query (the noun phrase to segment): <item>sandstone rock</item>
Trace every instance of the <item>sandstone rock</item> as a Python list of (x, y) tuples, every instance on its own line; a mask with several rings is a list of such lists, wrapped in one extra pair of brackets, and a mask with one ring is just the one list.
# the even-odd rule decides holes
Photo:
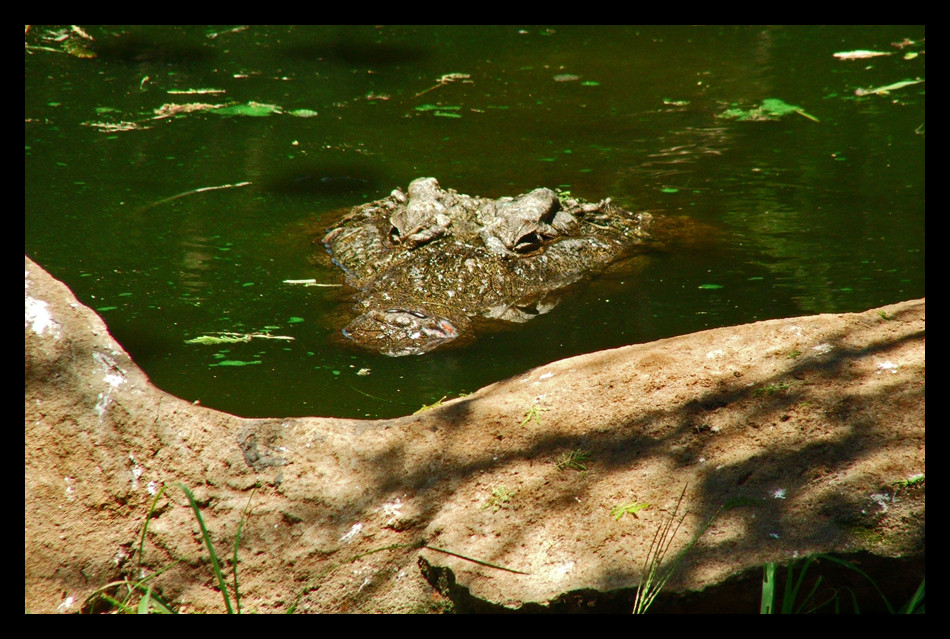
[[(252, 504), (239, 547), (242, 602), (245, 610), (318, 612), (431, 610), (442, 604), (425, 576), (465, 610), (628, 610), (651, 539), (687, 486), (681, 512), (688, 512), (671, 550), (671, 557), (712, 521), (668, 584), (667, 592), (685, 602), (750, 572), (757, 576), (762, 564), (821, 552), (864, 553), (867, 568), (875, 558), (911, 557), (921, 577), (924, 552), (924, 487), (897, 483), (924, 472), (924, 299), (857, 313), (793, 318), (719, 329), (554, 362), (417, 415), (376, 421), (311, 418), (244, 419), (184, 402), (154, 387), (89, 308), (79, 304), (68, 289), (27, 258), (25, 348), (25, 609), (34, 612), (76, 612), (94, 591), (113, 581), (169, 568), (153, 581), (166, 600), (187, 611), (224, 611), (193, 514), (177, 483), (192, 489), (228, 573), (234, 535), (250, 498)], [(143, 555), (138, 544), (154, 493), (163, 482), (168, 486), (149, 524)]]

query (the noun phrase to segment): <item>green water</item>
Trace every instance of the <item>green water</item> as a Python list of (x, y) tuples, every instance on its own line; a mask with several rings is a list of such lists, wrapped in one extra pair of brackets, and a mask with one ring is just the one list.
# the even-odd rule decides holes
[[(466, 27), (86, 27), (100, 55), (91, 60), (30, 48), (25, 56), (25, 252), (101, 313), (111, 331), (158, 386), (187, 399), (244, 416), (322, 415), (372, 417), (399, 415), (562, 357), (710, 328), (792, 315), (853, 311), (924, 296), (924, 82), (859, 97), (854, 92), (924, 78), (924, 27)], [(337, 210), (383, 196), (419, 176), (435, 176), (443, 186), (481, 196), (515, 195), (539, 186), (558, 187), (592, 200), (608, 196), (629, 209), (688, 216), (717, 230), (715, 240), (699, 248), (652, 256), (634, 269), (620, 269), (575, 292), (551, 313), (511, 330), (420, 357), (388, 358), (348, 349), (336, 337), (347, 307), (338, 289), (284, 285), (285, 278), (338, 282), (338, 274), (315, 262), (313, 239)], [(751, 109), (771, 97), (796, 105), (819, 122), (793, 112), (775, 121), (745, 122), (716, 117), (731, 108)], [(186, 340), (216, 331), (264, 332), (296, 338), (221, 345), (186, 344)], [(207, 108), (155, 120), (162, 104), (244, 105), (247, 114), (224, 115)], [(27, 44), (55, 48), (45, 27), (32, 27)], [(873, 49), (890, 55), (843, 61), (833, 53)]]

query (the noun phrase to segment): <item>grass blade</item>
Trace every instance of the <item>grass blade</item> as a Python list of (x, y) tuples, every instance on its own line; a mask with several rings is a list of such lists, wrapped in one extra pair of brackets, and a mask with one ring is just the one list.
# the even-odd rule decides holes
[(227, 588), (211, 539), (204, 522), (197, 504), (190, 490), (184, 485), (179, 483), (178, 485), (185, 493), (187, 497), (198, 522), (206, 546), (209, 552), (212, 568), (223, 596), (225, 604), (228, 614), (234, 614)]
[(783, 593), (782, 614), (792, 614), (794, 610), (794, 605), (806, 573), (812, 562), (814, 561), (815, 557), (809, 557), (804, 560), (797, 580), (793, 586), (794, 574), (794, 564), (789, 564), (787, 573), (785, 590)]
[(235, 602), (238, 614), (240, 614), (241, 610), (239, 590), (238, 573), (238, 549), (244, 524), (249, 516), (251, 501), (253, 497), (255, 488), (251, 493), (246, 506), (239, 523), (235, 538), (233, 550), (233, 580), (235, 595)]
[(161, 487), (157, 492), (153, 500), (144, 523), (141, 536), (138, 557), (138, 565), (141, 566), (144, 550), (145, 539), (149, 523), (159, 500), (165, 490), (166, 487), (163, 483)]
[[(806, 596), (802, 600), (795, 612), (797, 614), (801, 614), (806, 605), (813, 600), (821, 583), (823, 578), (820, 575)], [(827, 601), (820, 604), (816, 604), (811, 611), (819, 609), (820, 607), (828, 602)], [(835, 602), (836, 607), (838, 603), (837, 598), (837, 592), (832, 597)]]
[(861, 575), (871, 584), (881, 597), (889, 614), (894, 614), (894, 609), (875, 581), (867, 574), (852, 563), (845, 560), (828, 555), (821, 554), (816, 556), (845, 567)]
[(149, 585), (142, 597), (141, 597), (137, 607), (137, 614), (148, 614), (149, 610), (149, 604), (151, 600), (152, 590), (152, 586), (150, 583)]
[(530, 573), (517, 570), (478, 559), (460, 554), (455, 552), (444, 549), (433, 547), (426, 544), (421, 546), (430, 550), (450, 555), (478, 564), (497, 569), (518, 574), (529, 575)]
[(770, 614), (774, 612), (775, 589), (775, 574), (776, 566), (774, 562), (769, 562), (764, 565), (763, 572), (762, 592), (760, 610), (760, 614)]
[(921, 583), (917, 590), (910, 600), (899, 610), (900, 613), (907, 614), (924, 613), (925, 585), (925, 579), (922, 579)]

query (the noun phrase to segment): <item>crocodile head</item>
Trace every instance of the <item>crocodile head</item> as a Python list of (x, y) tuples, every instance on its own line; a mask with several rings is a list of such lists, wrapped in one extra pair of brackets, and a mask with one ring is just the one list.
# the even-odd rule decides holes
[(455, 339), (459, 334), (459, 330), (455, 323), (446, 318), (416, 310), (396, 308), (382, 310), (371, 309), (351, 321), (342, 331), (344, 336), (360, 345), (390, 356), (419, 355), (439, 347)]
[(564, 289), (597, 272), (643, 242), (650, 215), (630, 213), (612, 205), (609, 199), (590, 204), (558, 195), (550, 189), (538, 188), (516, 197), (489, 198), (473, 197), (440, 187), (435, 178), (420, 178), (410, 183), (407, 194), (397, 188), (388, 197), (350, 209), (321, 239), (333, 264), (341, 268), (355, 296), (354, 316), (342, 333), (354, 345), (392, 356), (427, 353), (479, 328), (491, 328), (491, 322), (524, 322), (552, 310)]

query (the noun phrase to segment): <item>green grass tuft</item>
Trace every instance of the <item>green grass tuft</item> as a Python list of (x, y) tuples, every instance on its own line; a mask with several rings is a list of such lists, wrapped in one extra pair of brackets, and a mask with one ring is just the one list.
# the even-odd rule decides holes
[[(760, 610), (761, 614), (805, 614), (830, 611), (841, 614), (844, 599), (839, 589), (832, 589), (822, 601), (816, 597), (824, 577), (820, 576), (806, 593), (802, 589), (808, 568), (822, 561), (835, 563), (859, 574), (869, 582), (881, 597), (888, 613), (915, 614), (923, 614), (925, 610), (925, 579), (922, 577), (921, 583), (914, 595), (900, 609), (895, 609), (872, 578), (849, 561), (825, 554), (818, 554), (804, 558), (789, 565), (787, 569), (785, 585), (779, 602), (775, 577), (777, 565), (773, 562), (764, 564)], [(861, 610), (856, 594), (849, 588), (843, 588), (849, 596), (851, 613), (859, 614)]]

